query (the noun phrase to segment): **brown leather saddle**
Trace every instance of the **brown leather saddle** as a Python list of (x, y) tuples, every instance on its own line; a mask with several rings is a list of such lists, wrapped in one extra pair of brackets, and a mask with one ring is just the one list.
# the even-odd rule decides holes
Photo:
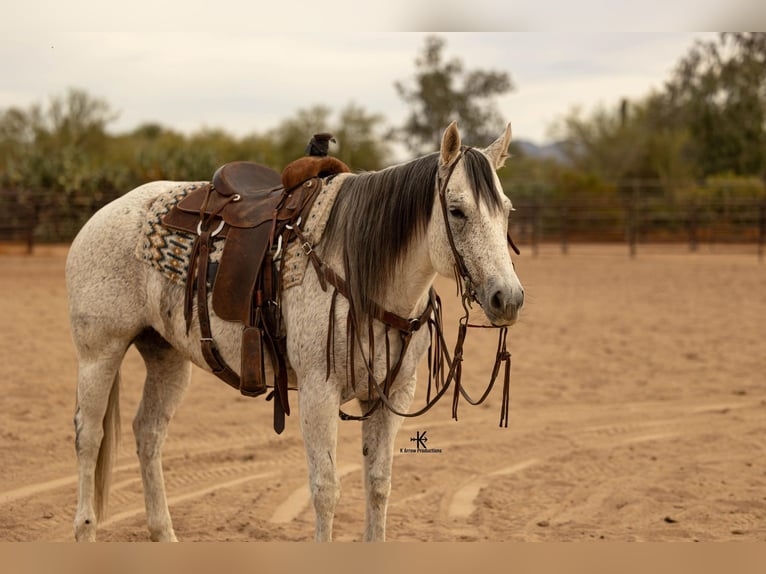
[[(274, 390), (266, 399), (274, 399), (274, 427), (278, 434), (284, 429), (284, 415), (290, 413), (287, 390), (286, 346), (280, 312), (281, 280), (275, 257), (289, 242), (302, 235), (299, 228), (300, 221), (305, 221), (326, 176), (349, 171), (347, 166), (335, 158), (310, 156), (298, 159), (287, 166), (282, 174), (256, 163), (239, 161), (225, 164), (216, 171), (210, 183), (194, 190), (162, 217), (165, 226), (196, 235), (190, 260), (184, 306), (187, 332), (191, 325), (194, 303), (196, 299), (202, 352), (213, 373), (246, 396), (258, 396), (266, 392), (265, 362), (267, 353), (274, 370)], [(220, 355), (212, 335), (207, 297), (212, 288), (212, 309), (221, 320), (243, 323), (240, 374), (233, 370)], [(209, 260), (213, 238), (225, 237), (223, 252), (217, 265)]]

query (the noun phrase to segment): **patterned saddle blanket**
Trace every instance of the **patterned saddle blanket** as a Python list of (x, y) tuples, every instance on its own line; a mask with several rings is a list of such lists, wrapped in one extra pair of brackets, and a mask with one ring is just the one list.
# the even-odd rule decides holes
[[(170, 281), (182, 285), (186, 283), (195, 235), (167, 227), (163, 223), (163, 217), (191, 192), (205, 186), (209, 182), (188, 182), (179, 184), (159, 196), (151, 204), (135, 251), (136, 257), (161, 273)], [(326, 183), (319, 193), (306, 221), (301, 226), (314, 247), (320, 242), (339, 188), (344, 176), (337, 176)], [(282, 276), (282, 289), (288, 289), (302, 283), (309, 260), (300, 244), (292, 242), (286, 250), (280, 264)], [(215, 265), (219, 262), (225, 245), (226, 237), (214, 237), (212, 244), (213, 248), (210, 257), (211, 263)]]

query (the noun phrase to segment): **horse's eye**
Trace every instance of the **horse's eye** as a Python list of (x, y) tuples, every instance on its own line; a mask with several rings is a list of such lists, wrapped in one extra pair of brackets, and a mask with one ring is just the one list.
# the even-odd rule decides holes
[(461, 209), (457, 208), (450, 208), (449, 212), (451, 216), (452, 216), (458, 219), (465, 219), (466, 217), (464, 213)]

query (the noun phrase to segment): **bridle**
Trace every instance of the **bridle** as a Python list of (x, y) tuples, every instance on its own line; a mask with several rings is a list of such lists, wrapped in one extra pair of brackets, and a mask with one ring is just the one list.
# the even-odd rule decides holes
[(456, 246), (451, 226), (449, 222), (449, 216), (446, 195), (447, 187), (457, 165), (470, 148), (464, 146), (457, 157), (448, 168), (446, 175), (442, 178), (440, 174), (437, 179), (438, 191), (438, 195), (440, 203), (449, 245), (452, 252), (458, 285), (462, 288), (464, 298), (468, 297), (470, 301), (476, 301), (478, 304), (478, 299), (473, 280), (462, 255)]
[[(453, 354), (449, 353), (444, 336), (440, 298), (432, 287), (429, 292), (429, 298), (425, 309), (417, 319), (408, 320), (378, 309), (369, 319), (369, 335), (368, 352), (366, 356), (359, 332), (359, 328), (345, 282), (327, 267), (322, 265), (324, 278), (336, 288), (331, 307), (327, 349), (327, 375), (329, 379), (331, 367), (331, 338), (334, 325), (335, 295), (339, 292), (349, 299), (350, 307), (347, 324), (347, 335), (352, 363), (350, 369), (352, 386), (354, 386), (353, 364), (354, 346), (358, 346), (368, 375), (369, 392), (375, 391), (377, 398), (370, 409), (360, 416), (347, 414), (340, 409), (340, 417), (344, 420), (365, 420), (382, 405), (396, 415), (404, 417), (420, 416), (432, 408), (446, 393), (452, 382), (455, 383), (453, 398), (452, 417), (457, 421), (457, 409), (460, 395), (473, 405), (480, 405), (485, 401), (493, 387), (503, 365), (504, 381), (500, 421), (500, 426), (508, 427), (511, 355), (507, 348), (507, 326), (499, 327), (469, 324), (469, 311), (474, 301), (480, 304), (473, 279), (462, 255), (456, 246), (449, 219), (446, 197), (447, 187), (457, 165), (471, 147), (462, 147), (458, 156), (449, 166), (444, 176), (437, 175), (438, 194), (449, 244), (454, 260), (456, 278), (465, 313), (459, 322), (458, 335)], [(400, 412), (391, 402), (388, 396), (390, 387), (399, 371), (414, 332), (427, 323), (431, 337), (431, 345), (429, 349), (429, 381), (425, 407), (410, 413)], [(461, 384), (462, 372), (463, 349), (468, 327), (475, 328), (499, 328), (498, 344), (495, 361), (488, 386), (479, 399), (472, 399)], [(385, 324), (386, 376), (383, 387), (377, 380), (373, 371), (373, 362), (374, 357), (372, 319), (378, 319)], [(402, 345), (396, 363), (391, 367), (389, 334), (391, 327), (399, 332)], [(507, 238), (510, 246), (517, 255), (519, 251), (508, 232)], [(431, 398), (432, 384), (435, 380), (436, 394)], [(444, 365), (445, 359), (449, 369), (445, 374)]]
[[(462, 255), (456, 246), (449, 218), (446, 194), (448, 184), (457, 165), (467, 152), (473, 148), (469, 146), (462, 146), (459, 154), (449, 167), (444, 177), (438, 176), (438, 193), (447, 236), (455, 265), (456, 279), (461, 292), (464, 308), (474, 302), (481, 306), (475, 288), (475, 284)], [(517, 255), (521, 254), (512, 239), (508, 230), (507, 237), (509, 245)]]

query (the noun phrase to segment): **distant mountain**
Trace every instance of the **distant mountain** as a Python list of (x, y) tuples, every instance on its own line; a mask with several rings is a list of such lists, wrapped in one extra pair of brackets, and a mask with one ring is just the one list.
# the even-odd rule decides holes
[(514, 143), (522, 155), (526, 157), (544, 159), (551, 159), (563, 164), (570, 163), (564, 151), (564, 142), (555, 142), (541, 146), (526, 140), (515, 140)]

